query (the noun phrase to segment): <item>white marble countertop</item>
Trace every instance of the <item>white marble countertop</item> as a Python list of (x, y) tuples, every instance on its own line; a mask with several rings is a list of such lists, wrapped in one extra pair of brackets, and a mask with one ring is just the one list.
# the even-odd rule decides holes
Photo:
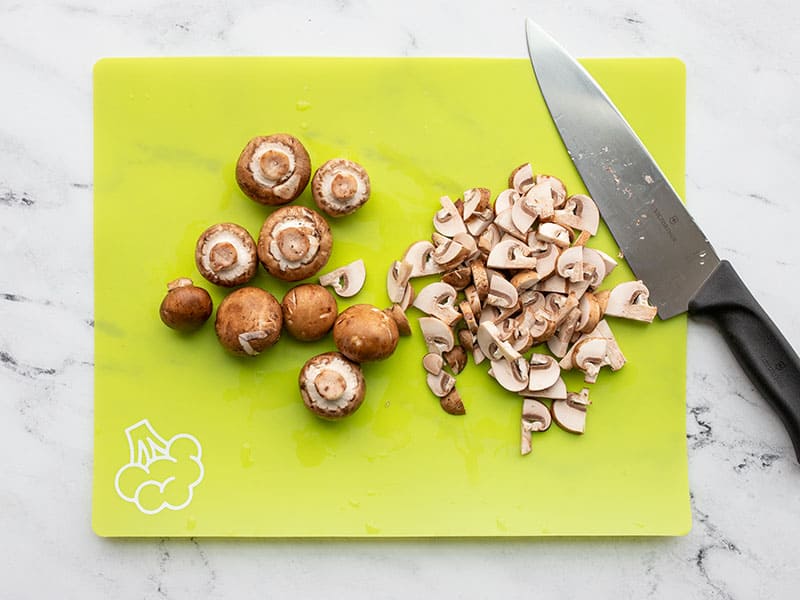
[(659, 539), (591, 539), (359, 541), (115, 540), (98, 538), (91, 530), (93, 311), (92, 288), (92, 64), (102, 56), (213, 55), (301, 55), (524, 56), (523, 16), (534, 17), (576, 56), (678, 56), (688, 65), (687, 196), (695, 216), (723, 258), (729, 258), (791, 343), (800, 348), (800, 321), (796, 318), (800, 252), (795, 245), (800, 214), (800, 142), (800, 4), (785, 0), (764, 3), (603, 0), (599, 2), (396, 2), (198, 1), (0, 0), (0, 385), (0, 448), (3, 454), (0, 505), (2, 596), (10, 598), (175, 598), (326, 597), (375, 598), (440, 597), (791, 598), (800, 586), (800, 472), (786, 432), (744, 375), (713, 327), (690, 323), (686, 419), (694, 528), (687, 537)]

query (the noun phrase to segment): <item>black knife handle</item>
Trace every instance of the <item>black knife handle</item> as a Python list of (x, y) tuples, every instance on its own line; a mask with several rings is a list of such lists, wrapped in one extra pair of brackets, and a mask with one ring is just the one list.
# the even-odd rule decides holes
[(798, 462), (800, 462), (800, 359), (773, 322), (755, 299), (728, 261), (722, 260), (689, 304), (689, 314), (710, 318), (716, 323), (734, 355), (751, 380), (777, 413), (788, 432), (794, 446)]

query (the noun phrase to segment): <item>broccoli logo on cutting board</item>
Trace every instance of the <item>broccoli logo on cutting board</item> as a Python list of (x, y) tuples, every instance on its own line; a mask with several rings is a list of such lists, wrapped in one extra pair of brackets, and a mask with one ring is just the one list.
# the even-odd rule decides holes
[(129, 446), (129, 462), (118, 470), (115, 479), (115, 489), (123, 500), (133, 503), (144, 514), (155, 514), (165, 509), (180, 510), (186, 507), (191, 502), (194, 488), (203, 480), (204, 468), (201, 460), (202, 452), (200, 444), (194, 436), (184, 433), (180, 433), (167, 440), (158, 434), (146, 418), (126, 428), (125, 432)]

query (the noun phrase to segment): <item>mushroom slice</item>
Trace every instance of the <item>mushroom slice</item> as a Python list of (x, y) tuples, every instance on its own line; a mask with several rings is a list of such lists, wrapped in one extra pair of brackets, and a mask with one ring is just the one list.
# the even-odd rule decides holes
[(532, 251), (522, 242), (516, 239), (512, 238), (500, 242), (491, 251), (487, 259), (487, 266), (500, 269), (535, 269), (537, 259), (532, 256)]
[(503, 277), (498, 275), (491, 278), (489, 284), (489, 291), (486, 300), (487, 304), (503, 308), (512, 308), (518, 306), (518, 293), (515, 287), (507, 280)]
[(588, 383), (595, 383), (600, 370), (604, 365), (608, 364), (608, 340), (601, 338), (595, 338), (589, 337), (577, 342), (572, 353), (572, 358), (573, 366), (584, 372), (584, 380)]
[(426, 372), (437, 376), (443, 368), (444, 362), (442, 355), (436, 352), (430, 352), (423, 356), (422, 363)]
[(465, 262), (475, 258), (481, 253), (477, 245), (476, 239), (471, 235), (467, 233), (460, 233), (455, 235), (452, 239), (463, 246), (468, 252)]
[(554, 206), (551, 187), (549, 182), (541, 182), (529, 188), (521, 200), (523, 210), (532, 214), (542, 220), (551, 220), (554, 215)]
[(557, 326), (554, 316), (548, 310), (536, 310), (534, 313), (534, 320), (529, 329), (533, 344), (539, 344), (547, 341), (555, 334)]
[(478, 345), (483, 354), (492, 360), (498, 360), (502, 358), (511, 361), (515, 361), (521, 357), (521, 354), (513, 348), (509, 342), (504, 339), (498, 327), (491, 321), (488, 320), (481, 323), (478, 329), (477, 338)]
[(336, 294), (343, 298), (351, 297), (358, 293), (362, 288), (365, 282), (366, 274), (365, 264), (362, 259), (358, 260), (320, 276), (319, 281), (320, 285), (325, 286), (331, 286)]
[(617, 265), (617, 261), (610, 256), (606, 253), (600, 250), (596, 249), (591, 249), (601, 257), (605, 265), (605, 275), (610, 274)]
[[(588, 287), (595, 290), (603, 281), (607, 274), (607, 264), (600, 252), (595, 249), (583, 247), (584, 279), (588, 281)], [(591, 265), (593, 269), (591, 273), (587, 273), (586, 265)]]
[(548, 243), (544, 243), (545, 249), (535, 249), (533, 255), (537, 259), (536, 268), (537, 275), (541, 279), (546, 278), (554, 273), (556, 268), (557, 262), (561, 252), (560, 248), (556, 244)]
[(501, 386), (509, 391), (518, 392), (526, 388), (528, 384), (528, 364), (524, 357), (520, 357), (512, 361), (502, 357), (495, 360), (491, 360), (491, 375)]
[(571, 339), (580, 316), (580, 309), (574, 308), (557, 328), (555, 335), (547, 340), (548, 347), (553, 354), (560, 358), (564, 357), (567, 351)]
[(494, 212), (490, 207), (481, 211), (474, 211), (469, 218), (465, 219), (465, 225), (469, 234), (473, 236), (479, 236), (493, 223), (494, 217)]
[(446, 196), (441, 196), (440, 201), (442, 208), (436, 212), (433, 220), (434, 228), (441, 234), (450, 237), (458, 233), (466, 233), (467, 230), (462, 217), (457, 208), (450, 198)]
[(537, 239), (551, 243), (552, 243), (562, 248), (565, 248), (569, 246), (571, 242), (571, 235), (568, 229), (556, 223), (550, 222), (545, 222), (540, 224), (535, 235)]
[[(469, 304), (472, 311), (474, 315), (480, 315), (482, 309), (481, 300), (479, 294), (475, 285), (468, 285), (464, 290), (466, 300)], [(488, 287), (487, 289), (487, 295), (488, 293)]]
[(552, 314), (556, 324), (560, 326), (570, 313), (574, 309), (579, 306), (579, 301), (573, 294), (565, 295), (554, 293), (550, 293), (545, 296), (545, 308)]
[(610, 290), (599, 290), (594, 292), (594, 295), (600, 307), (601, 316), (605, 314), (605, 312), (609, 296), (610, 296)]
[(306, 407), (318, 416), (326, 419), (335, 420), (348, 416), (357, 410), (362, 403), (365, 395), (365, 382), (362, 371), (358, 364), (349, 360), (343, 355), (337, 352), (329, 352), (309, 359), (302, 368), (299, 379), (300, 392)]
[(510, 282), (517, 290), (521, 301), (525, 304), (522, 297), (522, 294), (532, 289), (540, 280), (538, 273), (534, 270), (520, 270), (513, 275)]
[(464, 321), (469, 331), (474, 334), (477, 333), (478, 324), (469, 302), (463, 301), (459, 304), (458, 308), (462, 314)]
[(531, 442), (532, 432), (546, 431), (550, 427), (552, 420), (549, 410), (546, 405), (539, 401), (531, 398), (524, 398), (522, 407), (521, 428), (522, 435), (521, 440), (521, 455), (527, 455), (532, 451)]
[(462, 266), (453, 269), (443, 274), (441, 278), (442, 281), (452, 286), (457, 290), (461, 290), (467, 287), (472, 281), (472, 274), (470, 266)]
[(556, 274), (554, 274), (539, 281), (532, 289), (545, 293), (552, 293), (567, 294), (568, 292), (569, 282), (564, 278)]
[(437, 353), (441, 354), (452, 349), (455, 343), (453, 331), (449, 326), (437, 318), (433, 317), (421, 317), (418, 321), (425, 343), (429, 353)]
[(402, 302), (412, 271), (412, 265), (408, 262), (395, 260), (389, 268), (387, 275), (387, 291), (390, 301), (394, 303), (398, 303)]
[(564, 205), (567, 195), (566, 187), (560, 179), (551, 175), (541, 174), (535, 176), (534, 181), (536, 185), (547, 182), (550, 186), (554, 208), (558, 209)]
[(591, 198), (582, 194), (576, 194), (567, 198), (563, 208), (554, 212), (554, 221), (558, 224), (588, 232), (592, 235), (596, 235), (599, 225), (599, 212), (597, 206)]
[(534, 177), (531, 163), (524, 163), (514, 169), (509, 176), (508, 181), (509, 188), (512, 188), (522, 195), (528, 188), (532, 186), (534, 182)]
[(476, 212), (481, 213), (487, 209), (491, 208), (491, 192), (486, 188), (472, 188), (464, 191), (463, 196), (463, 218), (465, 222)]
[(528, 390), (533, 391), (537, 391), (547, 389), (556, 383), (560, 377), (561, 370), (558, 364), (553, 357), (547, 355), (535, 353), (531, 355), (529, 371), (529, 377)]
[(499, 194), (495, 200), (493, 210), (495, 216), (500, 213), (512, 208), (515, 202), (520, 198), (520, 194), (515, 189), (506, 189)]
[(458, 392), (455, 387), (447, 394), (440, 398), (440, 405), (445, 412), (452, 415), (460, 416), (466, 413), (463, 402)]
[(583, 281), (584, 277), (583, 260), (583, 246), (573, 246), (563, 250), (557, 260), (556, 266), (556, 270), (559, 275), (567, 279), (571, 282)]
[(581, 317), (576, 326), (576, 331), (583, 333), (593, 330), (597, 325), (602, 315), (599, 303), (592, 292), (586, 292), (580, 299), (579, 304), (579, 308), (581, 312)]
[(426, 381), (429, 388), (437, 397), (441, 398), (445, 396), (453, 390), (455, 386), (455, 378), (450, 374), (443, 370), (442, 370), (437, 374), (427, 373), (426, 377)]
[(583, 342), (591, 338), (598, 338), (606, 340), (607, 344), (605, 362), (614, 371), (621, 369), (624, 365), (626, 360), (620, 349), (613, 333), (605, 320), (600, 320), (592, 331), (579, 337), (568, 353), (562, 359), (559, 364), (562, 369), (569, 370), (575, 367), (575, 355), (576, 351)]
[(532, 391), (528, 390), (524, 390), (520, 393), (526, 397), (547, 398), (547, 399), (560, 400), (566, 399), (567, 395), (567, 390), (566, 385), (562, 377), (559, 377), (555, 383), (551, 386), (542, 390)]
[(494, 247), (501, 239), (502, 234), (499, 228), (495, 223), (492, 223), (479, 235), (477, 244), (479, 249), (483, 254), (488, 255)]
[(525, 232), (519, 230), (513, 222), (512, 215), (513, 208), (509, 208), (496, 215), (494, 223), (500, 230), (509, 234), (525, 242), (527, 237)]
[(432, 243), (425, 240), (413, 243), (406, 251), (402, 261), (412, 265), (412, 269), (410, 274), (410, 278), (420, 277), (440, 273), (446, 270), (433, 259), (433, 253), (435, 249)]
[(412, 334), (410, 323), (403, 308), (398, 304), (394, 304), (389, 308), (385, 309), (384, 312), (396, 323), (399, 335), (404, 336), (409, 336)]
[(585, 425), (587, 408), (590, 403), (588, 399), (588, 389), (584, 389), (579, 393), (568, 393), (566, 400), (555, 400), (552, 404), (551, 408), (552, 416), (556, 423), (564, 430), (572, 433), (583, 434), (585, 430)]
[(444, 270), (449, 270), (465, 260), (470, 255), (470, 250), (466, 248), (461, 244), (445, 237), (443, 242), (436, 245), (432, 256), (435, 262), (439, 264)]
[(445, 352), (442, 356), (445, 362), (455, 375), (459, 374), (465, 367), (467, 362), (467, 357), (466, 352), (463, 347), (459, 345), (455, 345), (450, 351)]
[(480, 260), (476, 260), (470, 264), (474, 284), (478, 297), (481, 303), (487, 298), (489, 291), (489, 278), (484, 263)]
[(534, 208), (527, 205), (524, 197), (523, 197), (516, 200), (512, 206), (511, 213), (512, 222), (517, 229), (522, 232), (528, 232), (532, 227), (538, 216), (538, 215)]
[(476, 345), (476, 335), (465, 329), (458, 330), (458, 340), (460, 345), (468, 352), (472, 352)]
[(234, 223), (219, 223), (208, 228), (202, 233), (197, 242), (195, 250), (195, 263), (202, 276), (212, 283), (227, 287), (237, 286), (248, 281), (254, 277), (258, 265), (256, 244), (246, 229)]
[(402, 300), (398, 304), (403, 311), (407, 310), (412, 304), (415, 298), (415, 292), (413, 287), (410, 283), (406, 285)]
[(461, 318), (461, 314), (454, 308), (454, 304), (457, 293), (453, 287), (443, 282), (436, 282), (424, 287), (419, 293), (413, 303), (413, 306), (425, 313), (440, 319), (450, 327)]
[(357, 210), (366, 203), (370, 196), (370, 180), (366, 170), (358, 163), (342, 158), (329, 160), (319, 167), (312, 178), (312, 195), (315, 202), (320, 209), (331, 217), (339, 217), (351, 214)]
[(649, 305), (649, 291), (643, 282), (639, 280), (626, 282), (619, 284), (611, 290), (604, 314), (651, 323), (657, 313), (657, 308)]

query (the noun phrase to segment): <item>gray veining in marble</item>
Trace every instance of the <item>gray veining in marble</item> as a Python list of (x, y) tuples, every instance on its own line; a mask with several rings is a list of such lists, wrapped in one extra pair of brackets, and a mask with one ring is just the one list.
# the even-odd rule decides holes
[(0, 563), (3, 598), (330, 598), (490, 597), (792, 599), (800, 588), (800, 474), (788, 438), (711, 326), (692, 322), (688, 338), (687, 426), (694, 529), (685, 538), (390, 541), (104, 540), (90, 529), (93, 337), (92, 276), (92, 137), (91, 66), (101, 56), (214, 55), (264, 54), (271, 55), (524, 56), (522, 17), (533, 16), (576, 56), (678, 56), (687, 63), (687, 197), (693, 212), (722, 257), (729, 258), (793, 345), (800, 348), (800, 320), (796, 318), (800, 255), (797, 246), (800, 179), (800, 6), (789, 0), (756, 3), (710, 1), (482, 2), (404, 1), (201, 1), (0, 0), (0, 451), (3, 455), (0, 491)]

